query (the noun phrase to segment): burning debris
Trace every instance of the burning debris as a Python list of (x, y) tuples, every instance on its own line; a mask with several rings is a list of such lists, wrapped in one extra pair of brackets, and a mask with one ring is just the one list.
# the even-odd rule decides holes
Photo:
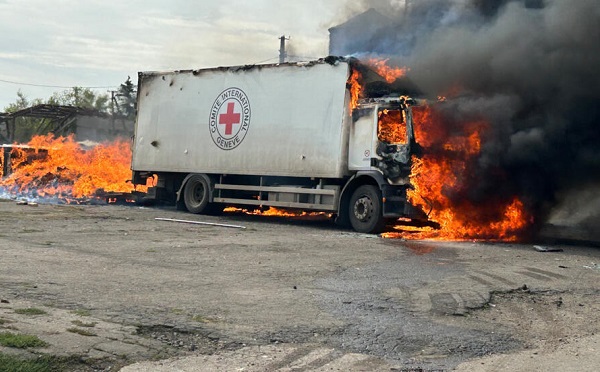
[(123, 193), (133, 192), (133, 185), (125, 183), (131, 177), (130, 170), (131, 149), (129, 142), (122, 140), (97, 145), (87, 150), (77, 143), (72, 136), (55, 138), (51, 135), (34, 137), (27, 145), (5, 145), (2, 160), (3, 177), (0, 181), (0, 189), (7, 197), (51, 201), (59, 203), (79, 203), (102, 200), (113, 202), (124, 199)]

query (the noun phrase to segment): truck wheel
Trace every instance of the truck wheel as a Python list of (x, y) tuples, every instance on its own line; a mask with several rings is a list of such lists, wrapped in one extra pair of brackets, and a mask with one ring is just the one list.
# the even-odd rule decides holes
[(206, 178), (200, 175), (195, 175), (189, 178), (184, 188), (184, 202), (185, 206), (189, 212), (197, 214), (204, 212), (209, 202), (210, 186)]
[(349, 210), (349, 214), (350, 222), (355, 231), (363, 233), (372, 233), (376, 234), (382, 232), (385, 227), (385, 220), (382, 215), (382, 203), (381, 192), (376, 186), (370, 185), (362, 185), (355, 190), (350, 199)]

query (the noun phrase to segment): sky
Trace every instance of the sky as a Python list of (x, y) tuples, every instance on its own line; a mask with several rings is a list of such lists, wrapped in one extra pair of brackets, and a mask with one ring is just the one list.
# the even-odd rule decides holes
[[(55, 92), (74, 86), (91, 87), (98, 93), (105, 93), (117, 87), (130, 76), (135, 84), (138, 71), (191, 69), (278, 61), (279, 37), (283, 35), (290, 36), (290, 54), (311, 59), (327, 56), (328, 46), (328, 28), (345, 21), (346, 0), (298, 0), (293, 2), (272, 0), (127, 0), (0, 0), (0, 113), (9, 104), (15, 102), (19, 89), (30, 99), (38, 98), (47, 99)], [(25, 84), (47, 85), (52, 87), (40, 87)]]

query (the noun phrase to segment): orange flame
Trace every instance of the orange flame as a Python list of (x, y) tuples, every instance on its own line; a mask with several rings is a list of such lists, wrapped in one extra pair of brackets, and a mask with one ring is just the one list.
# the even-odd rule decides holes
[(350, 106), (352, 110), (356, 109), (358, 106), (359, 97), (361, 93), (362, 89), (362, 84), (361, 86), (360, 80), (363, 76), (357, 70), (353, 69), (351, 75), (348, 80), (347, 84), (349, 87), (351, 98)]
[(367, 62), (373, 70), (374, 70), (381, 76), (385, 78), (386, 82), (391, 84), (399, 78), (406, 76), (407, 72), (409, 71), (409, 67), (392, 67), (387, 65), (388, 59), (380, 59), (374, 58), (367, 61)]
[[(14, 194), (34, 194), (39, 197), (57, 197), (66, 199), (73, 198), (93, 197), (98, 190), (103, 190), (107, 192), (133, 192), (133, 185), (125, 183), (131, 176), (130, 166), (131, 156), (131, 147), (129, 141), (119, 139), (111, 143), (100, 144), (89, 150), (85, 150), (74, 140), (73, 136), (55, 138), (51, 135), (33, 137), (27, 146), (14, 146), (11, 152), (11, 163), (12, 173), (0, 182), (0, 186), (5, 188)], [(137, 191), (145, 191), (144, 187)]]
[(272, 216), (287, 217), (293, 217), (316, 216), (325, 216), (329, 217), (332, 215), (330, 213), (322, 212), (311, 212), (296, 210), (285, 210), (274, 207), (270, 207), (266, 210), (262, 211), (258, 209), (253, 210), (249, 209), (233, 207), (228, 207), (224, 209), (224, 212), (229, 213), (242, 213), (252, 215)]
[(482, 121), (469, 123), (463, 126), (461, 133), (452, 133), (442, 125), (443, 119), (429, 107), (413, 107), (413, 116), (415, 123), (415, 134), (417, 141), (424, 148), (422, 157), (418, 158), (414, 157), (411, 172), (411, 183), (414, 188), (407, 193), (408, 200), (414, 205), (421, 207), (429, 216), (430, 220), (439, 223), (440, 229), (425, 228), (418, 232), (400, 225), (394, 227), (401, 232), (386, 233), (383, 237), (398, 238), (451, 240), (480, 239), (515, 241), (520, 235), (533, 221), (526, 211), (523, 203), (517, 198), (502, 199), (498, 198), (481, 206), (465, 199), (450, 197), (465, 191), (466, 186), (465, 181), (469, 179), (472, 165), (481, 150), (481, 138), (488, 128), (488, 124)]
[(379, 111), (378, 134), (378, 139), (384, 142), (396, 144), (401, 144), (406, 143), (407, 137), (407, 130), (406, 125), (398, 125), (404, 122), (403, 111), (397, 110), (392, 111), (388, 110)]

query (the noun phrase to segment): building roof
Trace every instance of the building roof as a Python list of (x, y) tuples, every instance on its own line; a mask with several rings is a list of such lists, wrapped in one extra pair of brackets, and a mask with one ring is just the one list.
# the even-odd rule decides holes
[(361, 28), (365, 25), (370, 25), (385, 26), (392, 23), (392, 20), (379, 12), (373, 8), (370, 9), (351, 18), (347, 21), (339, 25), (329, 28), (329, 32), (336, 31), (342, 31), (346, 29), (352, 29)]
[(0, 132), (0, 142), (9, 143), (13, 142), (16, 129), (15, 128), (17, 118), (26, 117), (44, 119), (41, 123), (44, 123), (43, 129), (48, 130), (56, 134), (61, 134), (67, 130), (74, 122), (79, 117), (108, 117), (108, 114), (99, 111), (94, 109), (88, 109), (79, 107), (44, 104), (37, 105), (9, 113), (0, 113), (0, 123), (2, 126)]
[(98, 116), (104, 117), (106, 114), (94, 109), (89, 109), (72, 106), (65, 106), (45, 104), (40, 104), (35, 106), (34, 106), (10, 113), (0, 113), (0, 121), (7, 121), (7, 120), (19, 117), (23, 117), (46, 118), (54, 120), (61, 121), (75, 115)]

